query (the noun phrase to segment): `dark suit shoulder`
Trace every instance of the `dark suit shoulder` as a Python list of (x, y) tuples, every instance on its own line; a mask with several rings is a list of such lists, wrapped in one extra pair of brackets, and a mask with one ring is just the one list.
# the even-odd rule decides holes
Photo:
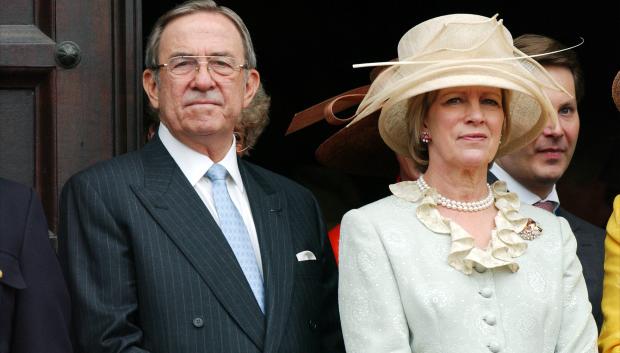
[(22, 234), (26, 225), (26, 221), (33, 199), (37, 197), (33, 189), (29, 187), (16, 182), (0, 178), (0, 229), (4, 230), (6, 234), (13, 233), (18, 234)]
[(308, 189), (296, 182), (286, 177), (249, 162), (242, 160), (243, 164), (252, 175), (257, 178), (262, 180), (264, 183), (268, 183), (271, 187), (277, 190), (284, 190), (288, 192), (295, 192), (312, 196), (312, 193)]
[(574, 232), (588, 233), (600, 236), (601, 239), (604, 239), (605, 231), (604, 229), (593, 224), (575, 215), (560, 207), (557, 212), (557, 215), (566, 219)]
[[(17, 272), (17, 262), (19, 259), (26, 230), (29, 211), (31, 207), (32, 199), (35, 194), (32, 189), (24, 185), (5, 179), (0, 178), (0, 268), (9, 273), (9, 268), (14, 267)], [(0, 281), (0, 285), (7, 281), (7, 277)], [(3, 295), (0, 295), (0, 304), (2, 304)], [(0, 320), (0, 329), (2, 326), (2, 320)]]
[(0, 202), (4, 203), (5, 202), (9, 203), (13, 208), (16, 202), (21, 203), (25, 202), (30, 200), (31, 196), (32, 188), (24, 185), (4, 178), (0, 178)]
[(103, 183), (106, 184), (113, 183), (119, 186), (123, 184), (138, 182), (143, 179), (142, 175), (143, 165), (140, 156), (141, 151), (135, 151), (115, 157), (108, 160), (100, 161), (91, 166), (84, 169), (73, 175), (66, 184), (81, 182), (87, 182), (94, 185)]

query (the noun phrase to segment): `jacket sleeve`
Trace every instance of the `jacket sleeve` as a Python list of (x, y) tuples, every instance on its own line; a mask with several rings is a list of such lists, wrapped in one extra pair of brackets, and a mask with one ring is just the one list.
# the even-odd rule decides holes
[(17, 291), (13, 327), (13, 335), (11, 352), (18, 353), (72, 353), (70, 334), (70, 303), (68, 293), (56, 255), (49, 241), (47, 224), (40, 201), (32, 189), (30, 191), (30, 197), (24, 229), (22, 246), (19, 261), (26, 288)]
[(384, 248), (378, 233), (366, 216), (359, 210), (354, 210), (347, 213), (342, 220), (341, 229), (339, 267), (340, 272), (339, 287), (339, 301), (343, 333), (346, 348), (349, 353), (371, 352), (411, 353), (409, 342), (409, 331), (395, 277), (391, 267), (390, 260)]
[(338, 307), (338, 270), (335, 257), (327, 233), (318, 204), (315, 199), (315, 212), (319, 217), (318, 233), (321, 237), (322, 253), (322, 284), (323, 290), (321, 324), (321, 351), (327, 353), (345, 353)]
[[(118, 222), (109, 210), (119, 206), (106, 204), (101, 193), (93, 187), (83, 175), (77, 175), (72, 178), (64, 188), (61, 196), (59, 242), (59, 255), (73, 301), (73, 317), (75, 337), (74, 347), (77, 352), (86, 353), (111, 353), (148, 352), (138, 347), (143, 335), (138, 323), (138, 305), (136, 285), (137, 280), (132, 258), (132, 251), (126, 230)], [(92, 180), (96, 186), (98, 180)]]
[(577, 243), (574, 235), (567, 221), (563, 218), (558, 218), (560, 222), (563, 251), (562, 249), (563, 272), (562, 284), (563, 288), (563, 302), (561, 303), (562, 317), (560, 331), (556, 348), (556, 353), (597, 353), (596, 341), (597, 337), (597, 328), (591, 312), (591, 306), (588, 300), (588, 295), (585, 281), (581, 265), (577, 257), (576, 252)]
[(604, 318), (601, 334), (599, 338), (599, 349), (601, 353), (620, 353), (620, 194), (614, 200), (614, 210), (607, 224), (607, 234), (605, 240), (605, 260), (604, 269), (605, 273), (604, 277), (602, 307)]

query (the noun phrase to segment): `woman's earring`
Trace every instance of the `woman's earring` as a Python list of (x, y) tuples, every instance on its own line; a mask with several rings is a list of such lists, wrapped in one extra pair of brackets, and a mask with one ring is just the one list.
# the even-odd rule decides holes
[(429, 132), (427, 131), (423, 131), (421, 135), (421, 140), (423, 143), (428, 144), (432, 139)]

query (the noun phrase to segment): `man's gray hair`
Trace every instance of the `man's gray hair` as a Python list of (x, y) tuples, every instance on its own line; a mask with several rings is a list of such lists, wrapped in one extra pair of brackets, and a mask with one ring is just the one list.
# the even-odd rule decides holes
[(220, 14), (231, 20), (238, 30), (242, 38), (245, 53), (244, 53), (247, 66), (251, 69), (256, 68), (256, 57), (249, 31), (243, 21), (235, 12), (228, 8), (223, 6), (218, 6), (216, 2), (211, 0), (191, 0), (181, 4), (165, 13), (157, 20), (148, 38), (145, 53), (145, 64), (146, 68), (154, 70), (156, 81), (158, 81), (158, 70), (155, 69), (159, 63), (158, 60), (160, 40), (163, 32), (168, 23), (179, 17), (199, 12), (207, 12)]

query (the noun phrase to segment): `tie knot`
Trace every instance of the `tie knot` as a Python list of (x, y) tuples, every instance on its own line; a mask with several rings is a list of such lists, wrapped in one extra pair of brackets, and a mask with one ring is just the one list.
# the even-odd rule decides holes
[(556, 204), (554, 201), (544, 200), (546, 201), (539, 201), (533, 204), (535, 206), (546, 210), (552, 213), (554, 213)]
[(213, 164), (209, 169), (206, 174), (207, 177), (212, 181), (225, 180), (226, 176), (228, 173), (225, 167), (219, 164)]

